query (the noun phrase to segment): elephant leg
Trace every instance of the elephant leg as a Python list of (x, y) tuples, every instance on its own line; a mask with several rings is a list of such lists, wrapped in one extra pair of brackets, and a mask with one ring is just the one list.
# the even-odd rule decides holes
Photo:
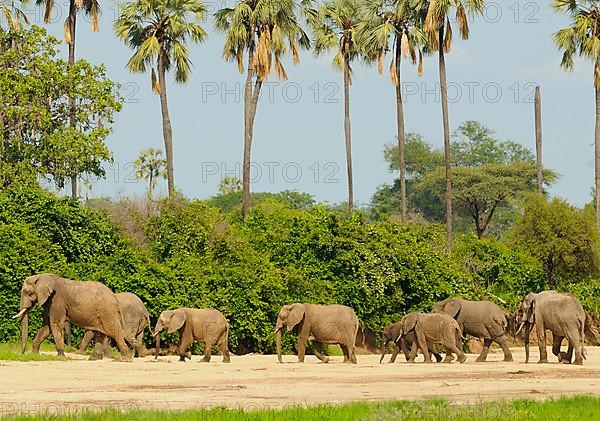
[(466, 361), (466, 356), (462, 350), (454, 343), (450, 343), (445, 347), (448, 349), (452, 352), (456, 354), (458, 359), (458, 362), (462, 363)]
[(504, 362), (511, 362), (513, 361), (513, 357), (511, 352), (508, 346), (506, 337), (503, 335), (501, 336), (496, 338), (495, 340), (501, 347), (504, 354)]
[[(315, 354), (319, 360), (320, 360), (324, 363), (328, 363), (330, 359), (323, 354), (323, 350), (322, 343), (317, 341), (313, 341), (314, 346), (315, 350)], [(343, 346), (341, 346), (344, 354), (344, 359), (345, 361), (347, 357), (347, 353)]]
[(356, 364), (357, 361), (356, 358), (353, 344), (339, 344), (342, 349), (344, 353), (344, 363), (352, 364)]
[(111, 353), (111, 338), (110, 338), (107, 336), (106, 335), (102, 343), (102, 351), (104, 356), (109, 356)]
[(417, 354), (417, 343), (418, 342), (414, 341), (411, 346), (411, 350), (407, 361), (410, 363), (415, 363), (415, 361)]
[(141, 332), (134, 338), (132, 340), (133, 343), (131, 344), (134, 349), (135, 353), (135, 357), (136, 357), (140, 358), (145, 356), (147, 352), (147, 350), (143, 343), (143, 332)]
[(205, 344), (204, 356), (201, 362), (210, 362), (211, 357), (212, 353), (212, 349), (213, 343), (212, 341), (206, 341)]
[(566, 355), (565, 356), (566, 360), (570, 363), (572, 361), (574, 350), (573, 345), (572, 347), (570, 343), (569, 344)]
[(570, 364), (574, 352), (574, 364), (579, 365), (583, 365), (583, 339), (579, 333), (578, 329), (573, 329), (574, 333), (570, 331), (566, 332), (567, 336), (566, 337), (569, 342), (569, 348), (565, 357)]
[(540, 355), (538, 363), (548, 363), (546, 345), (546, 330), (542, 320), (536, 320), (536, 329), (538, 342), (538, 346)]
[(65, 357), (64, 348), (64, 337), (63, 339), (64, 331), (64, 321), (58, 321), (50, 324), (51, 333), (53, 335), (56, 348), (59, 357)]
[[(390, 359), (389, 363), (394, 363), (400, 350), (400, 346), (399, 345), (395, 345), (393, 352)], [(406, 360), (408, 361), (409, 356), (409, 352), (405, 353)]]
[(427, 363), (432, 363), (431, 358), (429, 354), (428, 347), (428, 341), (427, 341), (424, 333), (422, 332), (417, 332), (416, 337), (418, 345), (424, 355), (425, 359), (424, 362)]
[(230, 361), (230, 353), (228, 349), (228, 344), (227, 335), (221, 336), (221, 340), (219, 344), (219, 349), (223, 357), (223, 362), (225, 363), (229, 363)]
[(89, 330), (85, 332), (85, 333), (81, 343), (77, 352), (77, 354), (85, 354), (89, 345), (94, 338), (94, 332)]
[(94, 339), (94, 348), (92, 353), (89, 359), (92, 360), (102, 360), (104, 355), (104, 343), (106, 336), (102, 332), (93, 331)]
[(303, 335), (299, 335), (298, 338), (298, 345), (297, 343), (298, 349), (298, 361), (299, 363), (303, 363), (305, 359), (306, 348), (307, 340), (307, 336)]
[(72, 346), (72, 333), (70, 323), (69, 321), (65, 322), (65, 336), (67, 349), (69, 349), (70, 350)]
[(553, 340), (552, 351), (553, 355), (557, 356), (558, 358), (558, 362), (562, 362), (563, 358), (563, 356), (567, 356), (563, 352), (562, 354), (560, 349), (561, 347), (562, 342), (564, 338), (562, 336), (555, 334), (553, 334)]
[(191, 335), (185, 335), (181, 333), (180, 334), (179, 351), (180, 361), (184, 363), (187, 357), (191, 360), (191, 356), (189, 355), (188, 350), (192, 343), (193, 339)]
[(32, 351), (35, 354), (39, 354), (39, 351), (41, 343), (50, 335), (50, 327), (48, 324), (44, 324), (37, 333), (35, 339), (34, 337)]
[(478, 362), (485, 362), (487, 358), (492, 341), (491, 339), (484, 338), (484, 345), (482, 350), (480, 354), (476, 360)]
[(443, 361), (443, 363), (451, 363), (454, 359), (454, 357), (451, 351), (446, 347), (445, 348), (446, 355)]

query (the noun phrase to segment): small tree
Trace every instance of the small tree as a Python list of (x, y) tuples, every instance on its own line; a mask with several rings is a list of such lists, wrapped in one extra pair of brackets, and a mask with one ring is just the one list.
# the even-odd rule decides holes
[(145, 179), (148, 183), (148, 195), (150, 200), (153, 200), (153, 193), (159, 178), (167, 179), (166, 162), (163, 156), (163, 152), (161, 150), (157, 150), (150, 148), (145, 150), (141, 151), (137, 159), (134, 163), (134, 168), (137, 170), (135, 174), (137, 179)]
[(236, 193), (240, 191), (242, 187), (242, 183), (240, 179), (235, 176), (226, 176), (220, 181), (218, 189), (220, 194), (225, 194)]

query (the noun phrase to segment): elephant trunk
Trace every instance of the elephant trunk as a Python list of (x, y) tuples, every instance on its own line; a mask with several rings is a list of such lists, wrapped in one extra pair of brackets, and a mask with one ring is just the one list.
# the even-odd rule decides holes
[(282, 359), (281, 340), (282, 333), (281, 332), (281, 328), (277, 328), (275, 332), (276, 338), (276, 348), (278, 360), (279, 363), (282, 363)]
[(22, 315), (21, 322), (21, 353), (23, 354), (26, 352), (27, 346), (29, 326), (29, 316), (27, 311)]
[(160, 348), (160, 332), (156, 331), (155, 332), (155, 359), (158, 359)]
[(380, 364), (381, 364), (385, 356), (386, 350), (386, 346), (388, 342), (386, 340), (382, 340), (382, 342), (380, 350), (381, 355), (380, 360)]
[(530, 343), (529, 345), (530, 339), (531, 324), (527, 322), (525, 324), (524, 340), (525, 352), (525, 363), (528, 363), (529, 359)]

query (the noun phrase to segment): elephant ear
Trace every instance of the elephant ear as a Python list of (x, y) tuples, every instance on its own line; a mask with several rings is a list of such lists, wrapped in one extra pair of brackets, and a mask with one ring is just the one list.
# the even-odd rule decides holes
[(461, 309), (461, 306), (459, 302), (452, 300), (450, 300), (444, 304), (443, 309), (445, 313), (455, 318), (457, 317)]
[(186, 315), (184, 311), (182, 310), (174, 310), (169, 322), (168, 329), (168, 333), (172, 333), (178, 330), (183, 326), (186, 321)]
[(293, 304), (287, 318), (287, 328), (289, 332), (297, 325), (302, 321), (305, 315), (305, 306), (302, 304)]
[(52, 294), (54, 291), (53, 284), (52, 286), (50, 278), (46, 277), (38, 277), (35, 283), (35, 289), (37, 300), (39, 306), (43, 306)]
[(419, 316), (418, 313), (412, 313), (404, 317), (403, 321), (402, 334), (405, 334), (415, 329)]
[(527, 312), (526, 316), (529, 323), (532, 324), (535, 322), (535, 299), (528, 299), (527, 302), (528, 305)]

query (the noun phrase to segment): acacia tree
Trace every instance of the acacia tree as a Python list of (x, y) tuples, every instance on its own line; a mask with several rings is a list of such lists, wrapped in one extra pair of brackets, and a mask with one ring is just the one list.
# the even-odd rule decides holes
[(322, 4), (318, 10), (313, 10), (310, 14), (309, 22), (313, 30), (315, 38), (314, 50), (316, 55), (320, 55), (326, 52), (334, 51), (333, 65), (342, 71), (344, 88), (344, 127), (347, 169), (348, 189), (348, 210), (352, 214), (354, 201), (353, 186), (353, 174), (350, 105), (350, 87), (352, 83), (352, 70), (351, 65), (353, 61), (360, 57), (365, 50), (360, 44), (356, 34), (363, 18), (361, 4), (358, 0), (331, 0)]
[(467, 13), (472, 15), (483, 14), (485, 0), (429, 0), (427, 13), (424, 25), (424, 30), (427, 35), (430, 49), (438, 52), (439, 74), (443, 120), (445, 166), (446, 192), (445, 198), (446, 204), (446, 218), (447, 240), (448, 246), (452, 246), (453, 234), (452, 186), (449, 116), (448, 110), (447, 81), (445, 55), (450, 52), (453, 33), (450, 17), (450, 13), (455, 10), (457, 24), (463, 40), (468, 40), (470, 31)]
[[(574, 66), (574, 59), (576, 55), (594, 61), (594, 78), (596, 117), (595, 124), (595, 191), (600, 192), (600, 7), (595, 0), (554, 0), (553, 5), (554, 9), (560, 12), (567, 13), (571, 19), (571, 25), (567, 28), (560, 30), (554, 34), (554, 42), (563, 52), (563, 56), (561, 66), (567, 70), (572, 70)], [(596, 227), (600, 230), (600, 195), (595, 194), (596, 216)]]
[(143, 179), (148, 181), (148, 196), (151, 201), (153, 198), (153, 193), (159, 178), (165, 179), (167, 177), (166, 164), (166, 160), (163, 158), (163, 151), (150, 148), (140, 152), (140, 153), (134, 164), (136, 178)]
[(224, 8), (215, 13), (216, 29), (226, 34), (222, 58), (236, 63), (240, 74), (246, 72), (244, 99), (244, 141), (242, 201), (242, 217), (248, 216), (250, 205), (250, 175), (251, 153), (254, 131), (254, 125), (260, 93), (264, 82), (274, 69), (276, 75), (282, 80), (287, 80), (287, 73), (280, 59), (290, 51), (295, 64), (299, 64), (298, 47), (309, 48), (311, 42), (296, 18), (299, 7), (294, 0), (243, 0), (237, 2), (233, 8)]
[(120, 15), (114, 24), (115, 35), (135, 50), (126, 67), (133, 72), (146, 72), (148, 66), (152, 67), (151, 74), (152, 89), (159, 95), (162, 113), (163, 133), (166, 154), (168, 190), (171, 198), (175, 197), (173, 140), (171, 122), (168, 107), (167, 96), (166, 73), (174, 69), (176, 82), (184, 83), (188, 80), (191, 68), (191, 63), (187, 46), (188, 41), (202, 43), (208, 34), (199, 24), (206, 14), (206, 6), (200, 0), (138, 0), (121, 5)]
[(383, 71), (383, 57), (389, 53), (392, 57), (389, 70), (392, 83), (395, 89), (397, 126), (398, 158), (400, 177), (400, 205), (402, 221), (406, 221), (407, 215), (405, 145), (406, 141), (404, 107), (402, 96), (401, 75), (402, 58), (410, 58), (415, 65), (418, 57), (418, 74), (422, 75), (423, 57), (420, 47), (424, 44), (425, 39), (421, 27), (427, 10), (422, 3), (416, 6), (408, 0), (379, 0), (375, 1), (365, 0), (363, 4), (364, 17), (358, 32), (360, 43), (366, 50), (367, 55), (374, 55), (378, 63), (378, 70), (381, 75)]

